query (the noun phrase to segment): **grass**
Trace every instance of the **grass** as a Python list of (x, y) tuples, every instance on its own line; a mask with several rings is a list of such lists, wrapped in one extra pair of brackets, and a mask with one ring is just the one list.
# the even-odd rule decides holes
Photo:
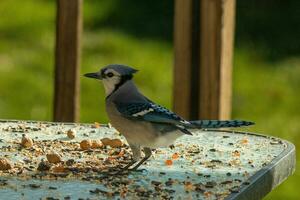
[[(256, 122), (256, 125), (250, 128), (249, 131), (262, 133), (282, 138), (290, 141), (294, 143), (296, 148), (300, 148), (300, 137), (299, 133), (300, 129), (300, 117), (299, 113), (300, 107), (298, 100), (300, 96), (299, 92), (300, 86), (300, 58), (291, 58), (274, 63), (269, 63), (259, 57), (253, 54), (254, 50), (244, 49), (237, 49), (235, 53), (233, 92), (233, 118), (240, 118), (249, 119)], [(293, 176), (289, 177), (289, 179), (269, 194), (265, 199), (298, 199), (297, 186), (300, 181), (300, 171), (297, 169)], [(299, 165), (299, 157), (297, 154), (297, 165)]]
[[(20, 6), (16, 0), (0, 1), (0, 118), (16, 119), (51, 120), (53, 95), (54, 36), (55, 8), (54, 1), (42, 0), (28, 0)], [(233, 118), (249, 119), (256, 122), (255, 126), (245, 130), (256, 132), (265, 133), (286, 139), (294, 143), (300, 149), (300, 116), (299, 112), (300, 108), (299, 100), (300, 96), (300, 57), (287, 56), (273, 62), (263, 56), (259, 49), (239, 44), (235, 50), (233, 92)], [(86, 27), (83, 36), (82, 63), (81, 74), (94, 71), (109, 63), (124, 63), (134, 66), (140, 70), (135, 79), (143, 93), (155, 101), (170, 108), (171, 104), (173, 54), (172, 45), (169, 41), (147, 37), (139, 37), (112, 27), (104, 27), (100, 29), (93, 29)], [(104, 109), (104, 92), (102, 86), (92, 80), (81, 78), (81, 109), (80, 122), (91, 122), (98, 121), (103, 123), (108, 121)], [(300, 172), (298, 169), (294, 175), (268, 195), (265, 199), (298, 199), (297, 186), (300, 182)], [(92, 5), (85, 3), (85, 24), (89, 24), (97, 14)], [(103, 11), (111, 10), (114, 3), (105, 3)], [(97, 18), (107, 18), (108, 14), (101, 11), (102, 15)]]

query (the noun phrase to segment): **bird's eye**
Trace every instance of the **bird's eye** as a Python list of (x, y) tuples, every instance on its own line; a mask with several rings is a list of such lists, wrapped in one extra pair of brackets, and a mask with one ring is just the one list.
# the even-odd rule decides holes
[(110, 72), (106, 74), (108, 77), (112, 77), (114, 74), (111, 72)]

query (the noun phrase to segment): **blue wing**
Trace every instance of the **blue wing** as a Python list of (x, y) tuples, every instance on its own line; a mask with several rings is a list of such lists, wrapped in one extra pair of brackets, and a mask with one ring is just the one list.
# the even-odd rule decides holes
[(186, 126), (186, 125), (190, 124), (189, 122), (183, 119), (174, 113), (165, 108), (154, 103), (149, 101), (150, 102), (136, 103), (117, 103), (116, 106), (118, 111), (125, 117), (131, 119), (137, 120), (141, 120), (158, 123), (163, 123)]

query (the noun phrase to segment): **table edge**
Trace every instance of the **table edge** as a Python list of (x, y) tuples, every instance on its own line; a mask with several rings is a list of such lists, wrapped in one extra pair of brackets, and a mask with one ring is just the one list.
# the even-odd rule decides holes
[(291, 143), (285, 140), (280, 139), (288, 146), (282, 152), (266, 166), (257, 172), (247, 180), (251, 183), (248, 185), (242, 185), (238, 193), (233, 193), (226, 198), (226, 200), (254, 200), (261, 199), (290, 176), (294, 173), (296, 165), (296, 155), (295, 146)]

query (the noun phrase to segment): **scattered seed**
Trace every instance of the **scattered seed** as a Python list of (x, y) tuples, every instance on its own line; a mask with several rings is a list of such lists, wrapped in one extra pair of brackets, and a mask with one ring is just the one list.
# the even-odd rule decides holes
[(63, 166), (59, 165), (61, 166), (56, 166), (51, 169), (54, 173), (63, 173), (67, 171), (67, 169)]
[(51, 167), (50, 163), (47, 161), (42, 160), (38, 165), (38, 166), (37, 170), (42, 171), (48, 171)]
[(232, 193), (238, 193), (239, 191), (239, 187), (235, 186), (233, 187), (228, 190)]
[(173, 161), (168, 159), (169, 160), (165, 160), (165, 164), (168, 166), (171, 166), (173, 163)]
[(25, 148), (29, 148), (33, 146), (33, 140), (27, 136), (28, 135), (23, 134), (21, 142), (21, 145)]
[(102, 138), (101, 141), (104, 146), (105, 146), (109, 145), (110, 141), (110, 139), (108, 138)]
[(66, 161), (66, 165), (68, 166), (72, 166), (75, 162), (75, 160), (74, 159), (70, 159)]
[(61, 157), (58, 153), (54, 152), (52, 152), (46, 155), (47, 159), (49, 162), (50, 163), (54, 163), (54, 164), (58, 163), (62, 161)]
[(208, 181), (210, 182), (206, 182), (206, 184), (204, 186), (207, 188), (212, 188), (216, 186), (217, 184), (217, 183), (213, 181)]
[(121, 147), (123, 144), (120, 139), (113, 139), (109, 141), (108, 145), (112, 147), (113, 148)]
[(12, 166), (9, 160), (5, 158), (0, 158), (0, 171), (2, 171), (12, 169)]
[(102, 142), (99, 140), (92, 140), (91, 143), (92, 141), (91, 148), (95, 149), (100, 148), (103, 146)]
[(83, 140), (80, 142), (80, 146), (82, 150), (87, 150), (91, 148), (92, 147), (92, 143), (90, 139), (85, 139), (87, 140)]
[(94, 125), (93, 123), (92, 128), (100, 128), (101, 127), (100, 123), (96, 122), (94, 122)]
[(175, 153), (172, 155), (172, 159), (175, 160), (179, 158), (179, 154), (178, 153)]
[(162, 185), (161, 184), (161, 182), (157, 181), (153, 181), (155, 180), (151, 181), (151, 185), (152, 184), (156, 186)]
[(35, 184), (29, 184), (29, 187), (33, 189), (36, 189), (41, 187), (41, 185)]
[(240, 152), (237, 150), (236, 150), (231, 154), (235, 157), (240, 157)]
[(228, 180), (221, 182), (221, 184), (231, 184), (232, 182), (232, 180)]
[(67, 134), (68, 138), (73, 139), (75, 138), (76, 134), (75, 130), (69, 129), (67, 132)]

